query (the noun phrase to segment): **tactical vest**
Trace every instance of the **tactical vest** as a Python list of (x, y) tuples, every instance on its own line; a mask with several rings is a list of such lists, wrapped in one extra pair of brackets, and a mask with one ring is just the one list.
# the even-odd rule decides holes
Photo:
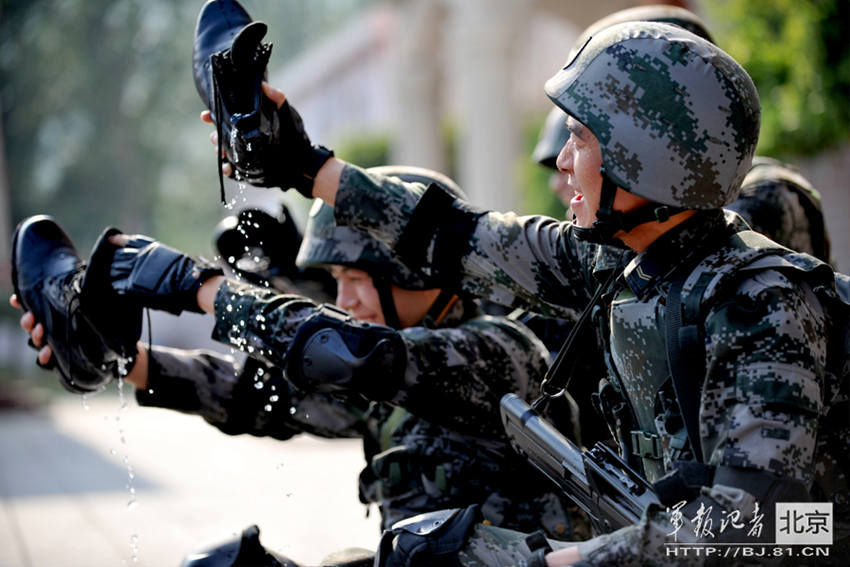
[[(819, 426), (818, 455), (830, 454), (830, 462), (818, 462), (815, 492), (822, 486), (826, 498), (834, 500), (837, 493), (847, 494), (846, 475), (850, 470), (850, 425), (847, 420), (850, 376), (850, 278), (834, 272), (830, 266), (811, 256), (793, 252), (752, 231), (741, 231), (731, 237), (718, 251), (706, 256), (692, 270), (673, 275), (665, 294), (657, 294), (650, 301), (638, 302), (629, 288), (619, 291), (613, 299), (609, 310), (610, 344), (608, 349), (613, 386), (630, 408), (631, 428), (620, 427), (619, 435), (622, 445), (642, 461), (647, 478), (653, 482), (670, 469), (673, 461), (695, 458), (688, 441), (688, 428), (681, 417), (680, 406), (699, 408), (700, 382), (678, 380), (692, 386), (677, 392), (675, 376), (705, 376), (705, 339), (702, 327), (711, 305), (734, 291), (739, 283), (762, 270), (778, 270), (794, 281), (806, 283), (818, 298), (827, 314), (829, 333), (823, 391), (825, 414), (821, 416)], [(671, 342), (680, 354), (679, 361), (674, 361), (668, 352)], [(671, 326), (671, 312), (680, 313), (678, 324)], [(610, 407), (617, 405), (609, 403), (608, 420), (612, 421)], [(725, 260), (717, 261), (722, 253)]]

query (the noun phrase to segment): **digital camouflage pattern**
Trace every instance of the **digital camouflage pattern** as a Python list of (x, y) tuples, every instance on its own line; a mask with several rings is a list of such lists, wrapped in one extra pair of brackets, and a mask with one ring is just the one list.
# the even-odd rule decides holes
[[(395, 257), (390, 249), (361, 232), (350, 228), (337, 226), (334, 222), (333, 209), (317, 199), (311, 208), (305, 232), (305, 236), (295, 262), (300, 268), (323, 267), (330, 265), (340, 265), (353, 267), (366, 271), (374, 278), (380, 276), (388, 279), (391, 283), (407, 289), (422, 289), (422, 280)], [(383, 166), (370, 168), (370, 173), (389, 176), (405, 181), (422, 183), (426, 185), (434, 183), (459, 198), (464, 198), (464, 193), (450, 178), (436, 171), (412, 166)]]
[[(824, 220), (820, 194), (795, 166), (769, 158), (756, 156), (750, 169), (744, 179), (737, 199), (725, 207), (740, 214), (754, 230), (766, 235), (776, 242), (793, 250), (810, 254), (831, 264), (830, 244)], [(555, 106), (548, 115), (532, 158), (543, 166), (556, 169), (555, 161), (569, 134), (565, 124), (568, 115)]]
[[(829, 431), (837, 425), (818, 416), (847, 393), (824, 381), (825, 319), (808, 287), (776, 270), (763, 270), (741, 280), (731, 297), (714, 298), (706, 320), (706, 374), (700, 411), (702, 447), (709, 464), (758, 469), (797, 479), (810, 487), (812, 495), (840, 504), (847, 499), (847, 470), (814, 464), (840, 461), (848, 452), (846, 433)], [(456, 201), (453, 206), (463, 211), (472, 224), (465, 248), (458, 236), (451, 251), (434, 248), (434, 234), (417, 235), (428, 242), (422, 258), (404, 260), (411, 265), (421, 264), (422, 271), (437, 284), (517, 307), (529, 308), (549, 315), (570, 317), (587, 302), (588, 292), (599, 284), (593, 272), (601, 267), (589, 256), (598, 248), (581, 244), (570, 237), (572, 223), (537, 216), (519, 217), (511, 213), (479, 213)], [(653, 411), (658, 387), (669, 374), (666, 363), (663, 307), (670, 284), (669, 273), (680, 262), (687, 262), (705, 241), (720, 244), (747, 225), (736, 215), (725, 217), (719, 210), (700, 212), (630, 261), (606, 317), (599, 318), (610, 345), (611, 380), (645, 409), (640, 417), (640, 428), (660, 436)], [(395, 246), (409, 224), (424, 188), (375, 177), (353, 166), (345, 166), (334, 212), (338, 223), (356, 226)], [(663, 561), (656, 545), (670, 529), (662, 514), (648, 516), (644, 523), (581, 544), (586, 557), (630, 557), (637, 561)], [(669, 467), (671, 440), (667, 439), (660, 459), (646, 459), (648, 476), (653, 481)], [(730, 261), (741, 250), (723, 249), (713, 252), (719, 264)], [(460, 272), (440, 273), (439, 266), (460, 266)], [(830, 438), (831, 447), (817, 441)]]
[(305, 393), (295, 388), (285, 379), (281, 370), (250, 358), (241, 363), (231, 356), (205, 350), (182, 350), (154, 345), (149, 357), (148, 388), (135, 390), (137, 400), (141, 406), (161, 407), (198, 415), (210, 424), (230, 435), (249, 434), (285, 440), (304, 432), (325, 438), (360, 437), (365, 431), (365, 417), (369, 404), (356, 398), (342, 400), (326, 395)]
[[(300, 322), (311, 315), (319, 306), (299, 296), (285, 296), (249, 284), (227, 281), (218, 294), (215, 337), (252, 355), (240, 371), (231, 357), (200, 351), (185, 351), (156, 347), (153, 352), (148, 390), (136, 392), (141, 405), (159, 406), (197, 414), (226, 433), (264, 435), (284, 440), (303, 432), (326, 437), (363, 437), (367, 464), (359, 480), (362, 501), (379, 504), (385, 528), (401, 518), (441, 508), (480, 504), (485, 518), (494, 525), (529, 531), (542, 529), (554, 539), (589, 534), (586, 524), (574, 525), (578, 514), (570, 510), (545, 480), (516, 454), (508, 444), (499, 421), (498, 405), (502, 394), (519, 391), (529, 399), (535, 395), (550, 358), (543, 344), (521, 324), (504, 319), (477, 315), (473, 303), (457, 301), (438, 328), (413, 327), (400, 332), (409, 351), (404, 385), (393, 400), (410, 411), (386, 404), (368, 403), (355, 393), (345, 399), (300, 391), (288, 382), (281, 371), (289, 344)], [(560, 416), (577, 413), (577, 408), (559, 408)], [(446, 392), (456, 394), (448, 402)]]
[(594, 35), (565, 67), (545, 84), (545, 91), (555, 104), (589, 128), (599, 141), (606, 174), (617, 186), (654, 202), (697, 209), (716, 208), (732, 202), (751, 163), (758, 137), (760, 110), (758, 95), (750, 77), (734, 60), (712, 44), (679, 27), (660, 23), (631, 22), (611, 26)]
[(744, 179), (738, 199), (726, 207), (743, 216), (753, 229), (766, 235), (775, 241), (793, 250), (810, 254), (826, 262), (831, 263), (830, 243), (826, 230), (820, 194), (804, 176), (793, 166), (768, 158), (756, 157), (750, 170)]

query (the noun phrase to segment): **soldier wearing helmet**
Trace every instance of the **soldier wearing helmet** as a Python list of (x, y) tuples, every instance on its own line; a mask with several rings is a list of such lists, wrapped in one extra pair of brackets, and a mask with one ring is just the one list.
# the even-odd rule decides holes
[[(776, 242), (796, 251), (810, 254), (826, 262), (830, 262), (829, 241), (826, 231), (819, 194), (795, 167), (772, 159), (756, 157), (742, 184), (739, 198), (727, 206), (742, 216), (753, 229), (766, 235)], [(621, 10), (599, 20), (587, 28), (576, 41), (578, 46), (584, 45), (588, 37), (611, 25), (632, 21), (652, 21), (677, 25), (709, 41), (713, 40), (704, 23), (698, 16), (683, 8), (664, 5), (650, 5)], [(556, 105), (547, 116), (531, 158), (545, 167), (555, 170), (550, 177), (550, 188), (567, 207), (571, 198), (563, 175), (559, 173), (555, 162), (569, 135), (565, 123), (568, 116)]]
[[(737, 508), (746, 520), (763, 511), (766, 532), (772, 535), (774, 502), (784, 499), (832, 502), (840, 510), (836, 523), (845, 538), (847, 481), (843, 461), (846, 420), (833, 420), (848, 387), (835, 360), (827, 361), (827, 332), (832, 326), (847, 327), (840, 313), (827, 313), (813, 293), (822, 285), (835, 287), (832, 270), (812, 257), (791, 252), (750, 231), (740, 217), (721, 209), (735, 200), (751, 164), (758, 137), (760, 110), (757, 92), (747, 73), (726, 52), (682, 28), (652, 21), (612, 25), (592, 35), (545, 86), (546, 94), (569, 115), (570, 137), (557, 157), (558, 168), (568, 176), (573, 222), (476, 210), (437, 189), (376, 178), (334, 157), (319, 170), (311, 192), (334, 206), (337, 223), (370, 231), (434, 284), (559, 317), (587, 305), (590, 291), (610, 280), (600, 297), (604, 307), (592, 318), (605, 342), (610, 384), (631, 408), (631, 426), (620, 432), (621, 451), (653, 482), (686, 469), (681, 462), (698, 464), (703, 474), (680, 506), (685, 527), (676, 532), (665, 509), (650, 507), (639, 523), (550, 554), (548, 565), (570, 564), (582, 558), (590, 564), (670, 563), (663, 546), (677, 533), (680, 543), (700, 535), (692, 523)], [(668, 329), (667, 306), (685, 297), (700, 299), (683, 313), (697, 312), (700, 355), (691, 361), (696, 377), (681, 390), (669, 378), (677, 375), (680, 335)], [(463, 565), (528, 562), (529, 545), (479, 524), (468, 546), (457, 553)], [(591, 242), (629, 250), (635, 256), (623, 267), (587, 260)], [(719, 272), (729, 286), (701, 289)]]
[[(363, 437), (367, 465), (359, 477), (362, 502), (379, 506), (384, 529), (405, 518), (440, 508), (477, 505), (483, 519), (494, 525), (529, 531), (540, 529), (555, 539), (590, 533), (566, 507), (566, 502), (508, 444), (499, 423), (498, 402), (503, 393), (519, 392), (530, 399), (536, 395), (550, 358), (545, 346), (520, 322), (480, 315), (474, 302), (427, 286), (421, 277), (402, 264), (385, 245), (352, 228), (335, 226), (332, 209), (318, 200), (312, 209), (295, 264), (301, 269), (329, 268), (338, 282), (337, 306), (319, 305), (302, 296), (282, 293), (244, 281), (224, 280), (219, 291), (215, 337), (250, 354), (241, 372), (233, 373), (233, 358), (213, 353), (138, 345), (139, 352), (126, 380), (135, 385), (139, 405), (163, 407), (198, 414), (225, 433), (270, 436), (283, 440), (304, 432), (326, 437)], [(368, 174), (436, 186), (462, 199), (463, 194), (451, 180), (436, 172), (414, 167), (372, 168)], [(162, 246), (144, 237), (133, 237), (113, 258), (114, 274), (143, 255), (141, 248)], [(553, 418), (577, 438), (575, 403), (565, 397)], [(235, 540), (201, 554), (223, 553), (238, 544), (263, 551), (251, 528)], [(268, 269), (250, 273), (266, 282), (282, 270)], [(139, 259), (139, 276), (158, 261)], [(268, 221), (263, 237), (269, 239), (274, 223)], [(448, 390), (457, 394), (449, 403), (442, 398)], [(288, 370), (281, 365), (287, 360), (294, 361)], [(127, 252), (137, 258), (118, 259)], [(155, 273), (143, 276), (161, 280)]]

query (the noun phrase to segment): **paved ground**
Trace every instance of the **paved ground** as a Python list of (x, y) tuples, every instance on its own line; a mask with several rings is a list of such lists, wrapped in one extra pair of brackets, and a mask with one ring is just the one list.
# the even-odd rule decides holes
[(186, 552), (257, 522), (266, 547), (306, 563), (315, 563), (332, 550), (350, 546), (374, 548), (378, 535), (377, 513), (365, 519), (365, 509), (357, 500), (357, 475), (364, 461), (357, 440), (321, 440), (304, 436), (285, 442), (246, 436), (228, 437), (196, 417), (136, 406), (132, 398), (122, 410), (115, 387), (85, 402), (67, 393), (38, 411), (1, 410), (0, 418), (0, 567), (178, 566)]

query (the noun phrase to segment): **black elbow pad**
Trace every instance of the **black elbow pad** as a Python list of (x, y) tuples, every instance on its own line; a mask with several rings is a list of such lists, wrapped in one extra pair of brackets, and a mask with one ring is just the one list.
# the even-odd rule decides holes
[(334, 306), (324, 305), (299, 326), (287, 355), (286, 371), (288, 379), (297, 387), (306, 391), (323, 393), (346, 392), (358, 393), (372, 400), (389, 400), (396, 394), (402, 383), (407, 359), (405, 345), (399, 333), (390, 327), (359, 321)]

